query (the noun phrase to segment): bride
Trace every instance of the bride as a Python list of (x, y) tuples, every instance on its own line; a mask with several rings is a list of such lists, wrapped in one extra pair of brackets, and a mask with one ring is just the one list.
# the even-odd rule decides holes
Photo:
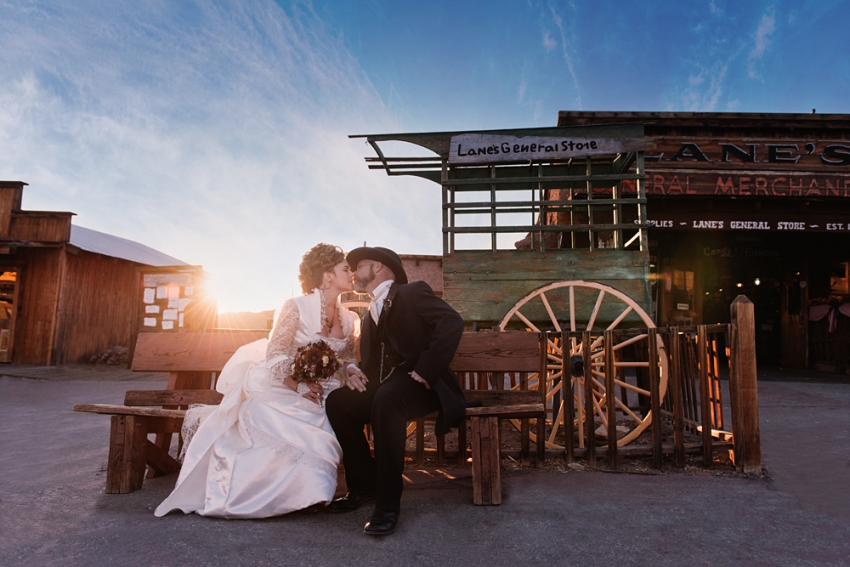
[[(333, 500), (337, 482), (337, 470), (342, 454), (326, 415), (322, 400), (343, 381), (349, 364), (353, 363), (359, 331), (359, 317), (340, 305), (339, 294), (352, 290), (351, 271), (340, 248), (320, 242), (302, 257), (299, 278), (305, 295), (287, 301), (281, 309), (270, 337), (244, 346), (237, 351), (222, 370), (216, 388), (225, 395), (220, 405), (189, 409), (184, 427), (198, 427), (188, 446), (174, 491), (157, 508), (154, 515), (162, 516), (173, 510), (227, 518), (260, 518), (283, 514)], [(310, 386), (293, 381), (290, 368), (296, 349), (322, 339), (337, 353), (341, 368), (334, 377)]]

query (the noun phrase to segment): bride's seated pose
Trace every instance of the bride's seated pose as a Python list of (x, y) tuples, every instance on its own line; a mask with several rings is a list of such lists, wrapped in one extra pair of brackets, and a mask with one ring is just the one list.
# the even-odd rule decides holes
[[(325, 414), (323, 399), (344, 380), (349, 363), (354, 362), (360, 318), (340, 305), (339, 294), (352, 290), (351, 271), (340, 248), (320, 242), (303, 256), (299, 275), (304, 295), (287, 301), (280, 310), (270, 337), (242, 347), (233, 356), (221, 372), (216, 387), (224, 396), (220, 405), (195, 408), (187, 412), (184, 429), (196, 429), (189, 442), (175, 489), (156, 509), (155, 516), (162, 516), (173, 510), (227, 518), (259, 518), (279, 515), (332, 501), (337, 483), (337, 468), (343, 454)], [(334, 376), (315, 384), (297, 383), (291, 374), (296, 349), (322, 340), (335, 351), (341, 367)]]

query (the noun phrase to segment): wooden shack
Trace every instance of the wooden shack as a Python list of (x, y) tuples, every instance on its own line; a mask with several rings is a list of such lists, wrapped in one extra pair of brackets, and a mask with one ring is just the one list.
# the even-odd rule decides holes
[[(144, 326), (144, 301), (145, 275), (150, 272), (186, 272), (202, 276), (202, 269), (135, 242), (73, 225), (71, 212), (27, 211), (22, 208), (23, 189), (27, 184), (20, 181), (0, 181), (0, 325), (0, 361), (21, 364), (51, 365), (89, 361), (92, 357), (116, 346), (131, 348), (138, 330)], [(197, 328), (213, 327), (215, 310), (203, 308), (203, 314), (190, 319)]]
[(561, 111), (557, 126), (640, 123), (656, 148), (645, 155), (649, 245), (653, 282), (653, 316), (660, 326), (728, 322), (730, 303), (743, 293), (755, 303), (757, 353), (761, 363), (844, 372), (850, 371), (850, 152), (850, 114), (697, 113), (689, 112), (599, 112)]

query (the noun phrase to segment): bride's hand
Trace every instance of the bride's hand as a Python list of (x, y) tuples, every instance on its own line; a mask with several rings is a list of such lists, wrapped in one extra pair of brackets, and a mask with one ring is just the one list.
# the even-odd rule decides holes
[(303, 397), (317, 404), (317, 405), (321, 405), (323, 399), (323, 395), (324, 391), (322, 385), (316, 382), (308, 382), (304, 384), (310, 389), (301, 396)]
[(352, 390), (356, 390), (363, 393), (366, 389), (366, 384), (368, 383), (368, 379), (364, 373), (355, 365), (349, 365), (346, 371), (347, 375), (345, 385), (349, 387)]

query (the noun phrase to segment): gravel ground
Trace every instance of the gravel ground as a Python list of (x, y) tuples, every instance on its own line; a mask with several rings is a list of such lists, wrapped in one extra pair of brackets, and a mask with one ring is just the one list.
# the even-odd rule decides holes
[(339, 516), (321, 511), (261, 520), (222, 520), (175, 514), (155, 519), (153, 510), (172, 488), (176, 476), (146, 480), (144, 489), (128, 495), (103, 495), (109, 417), (71, 412), (73, 402), (120, 403), (127, 389), (163, 388), (162, 380), (100, 379), (95, 380), (0, 377), (0, 566), (171, 565), (423, 565), (514, 566), (524, 564), (650, 566), (712, 565), (850, 565), (850, 384), (812, 381), (761, 382), (759, 390), (763, 455), (771, 475), (752, 478), (692, 466), (682, 472), (668, 467), (660, 474), (611, 473), (600, 470), (573, 471), (554, 461), (541, 469), (510, 467), (503, 472), (504, 502), (500, 507), (473, 507), (468, 470), (410, 474), (415, 482), (406, 487), (398, 533), (382, 540), (362, 535), (370, 508)]

